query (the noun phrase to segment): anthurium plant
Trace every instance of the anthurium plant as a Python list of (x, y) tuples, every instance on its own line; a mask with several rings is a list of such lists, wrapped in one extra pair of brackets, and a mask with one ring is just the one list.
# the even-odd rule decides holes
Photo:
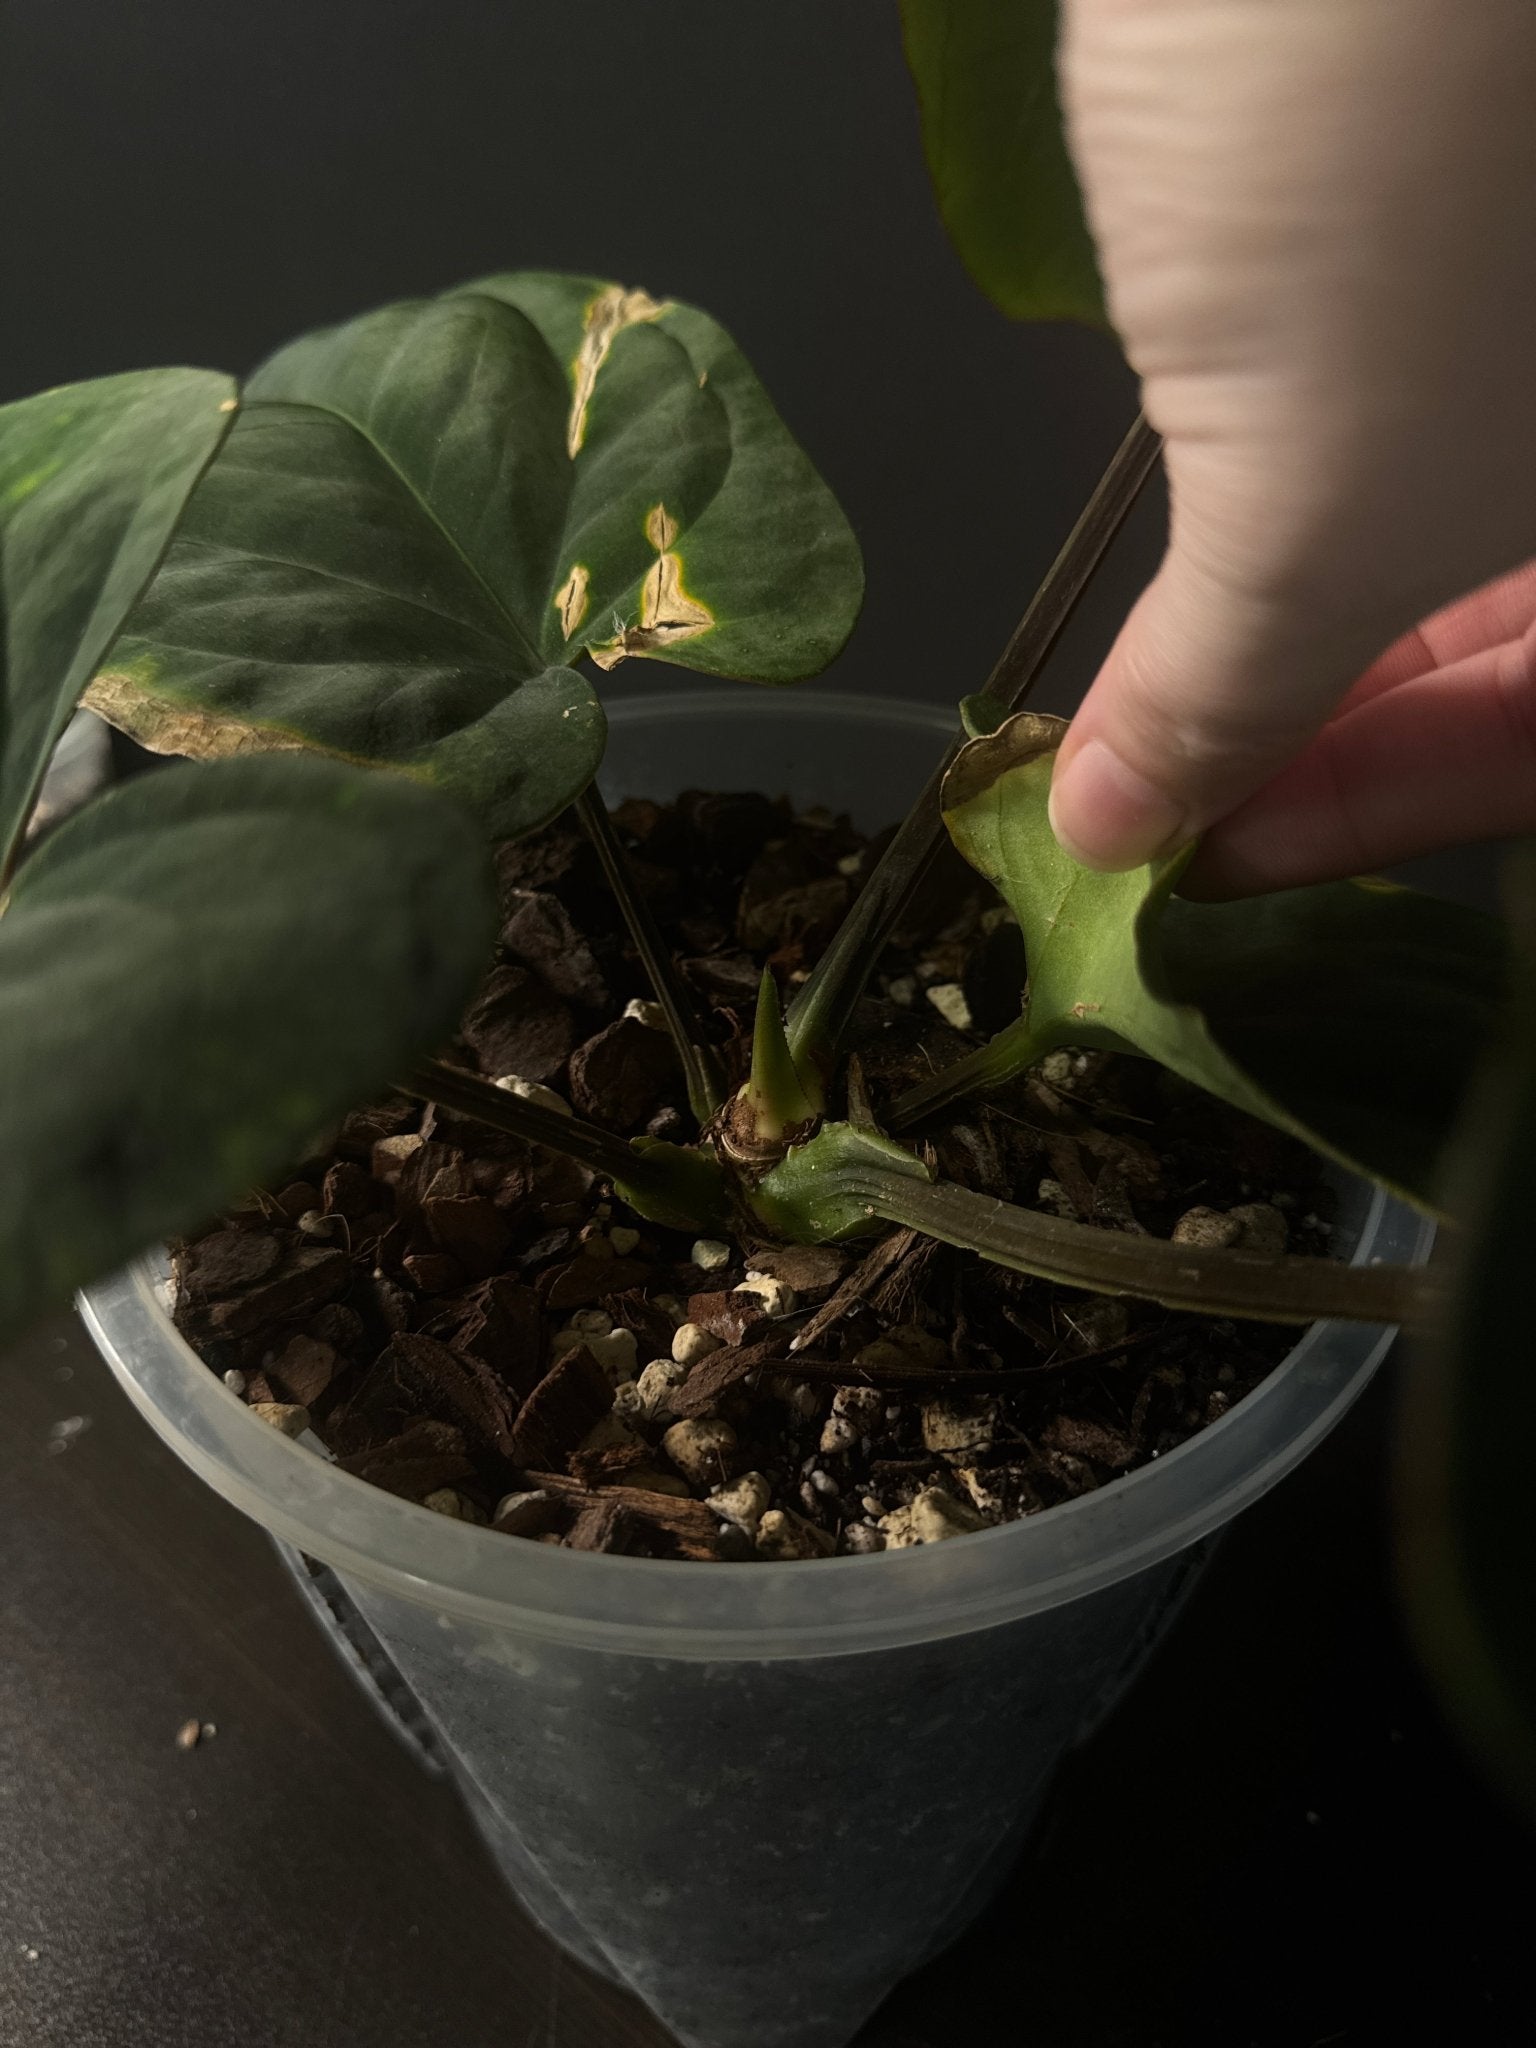
[[(854, 628), (863, 587), (859, 547), (836, 502), (728, 334), (697, 308), (605, 279), (522, 272), (492, 276), (296, 339), (243, 380), (179, 369), (102, 379), (0, 408), (0, 853), (8, 890), (0, 923), (0, 1325), (12, 1329), (158, 1236), (188, 1228), (299, 1153), (348, 1108), (389, 1083), (584, 1161), (644, 1217), (810, 1242), (859, 1236), (892, 1221), (1061, 1283), (1233, 1316), (1419, 1323), (1434, 1312), (1436, 1285), (1420, 1271), (1159, 1241), (1047, 1217), (937, 1173), (932, 1134), (968, 1095), (997, 1088), (1055, 1048), (1100, 1046), (1149, 1058), (1438, 1212), (1457, 1199), (1443, 1168), (1465, 1091), (1504, 1006), (1506, 938), (1494, 919), (1375, 881), (1299, 890), (1252, 905), (1194, 905), (1177, 894), (1183, 859), (1111, 878), (1079, 870), (1051, 837), (1045, 805), (1060, 725), (1021, 708), (1055, 638), (1156, 459), (1156, 437), (1137, 423), (989, 679), (966, 703), (954, 745), (789, 1008), (765, 978), (746, 1077), (728, 1070), (650, 918), (594, 781), (605, 746), (600, 676), (622, 661), (648, 660), (775, 687), (823, 669)], [(493, 929), (490, 847), (570, 809), (593, 841), (673, 1035), (699, 1129), (691, 1144), (627, 1141), (436, 1059), (488, 961)], [(907, 0), (906, 23), (941, 200), (972, 266), (1011, 312), (1104, 319), (1096, 272), (1049, 88), (1053, 10)], [(908, 1095), (873, 1105), (844, 1044), (860, 991), (947, 833), (1019, 922), (1030, 970), (1015, 1023)], [(20, 859), (27, 822), (53, 744), (80, 701), (149, 748), (184, 761), (101, 798)], [(987, 28), (1002, 18), (1035, 54), (1046, 89), (1002, 166), (978, 159), (965, 99), (990, 92)], [(1003, 214), (1032, 222), (1022, 246), (999, 227)]]
[[(1038, 1215), (935, 1177), (924, 1136), (950, 1105), (1067, 1045), (1139, 1052), (1429, 1205), (1467, 1062), (1501, 991), (1502, 939), (1489, 919), (1379, 883), (1304, 890), (1254, 906), (1186, 905), (1175, 893), (1181, 859), (1124, 877), (1088, 875), (1056, 847), (1044, 808), (1060, 722), (1013, 710), (1029, 673), (968, 699), (958, 746), (787, 1015), (765, 977), (747, 1078), (729, 1089), (720, 1055), (652, 926), (594, 782), (605, 731), (596, 677), (621, 660), (649, 658), (774, 685), (825, 666), (854, 626), (863, 572), (848, 523), (732, 342), (704, 313), (617, 283), (513, 274), (373, 313), (283, 347), (243, 385), (197, 372), (157, 372), (33, 398), (0, 414), (5, 508), (8, 829), (13, 850), (61, 723), (82, 699), (148, 747), (202, 764), (139, 780), (68, 823), (16, 872), (0, 931), (4, 1091), (13, 1160), (3, 1300), (12, 1322), (275, 1168), (362, 1093), (391, 1081), (586, 1161), (644, 1216), (711, 1230), (739, 1222), (803, 1242), (854, 1236), (894, 1220), (1049, 1279), (1233, 1315), (1408, 1320), (1422, 1314), (1428, 1284), (1419, 1273), (1223, 1248), (1196, 1251)], [(694, 1145), (627, 1141), (423, 1056), (448, 1037), (490, 945), (488, 847), (573, 807), (596, 845), (675, 1037), (700, 1130)], [(842, 1041), (869, 969), (945, 830), (1018, 918), (1031, 970), (1016, 1025), (880, 1112), (850, 1090)], [(1054, 579), (1078, 580), (1144, 473), (1131, 451)], [(1420, 1027), (1405, 1047), (1388, 1026), (1410, 1006)]]

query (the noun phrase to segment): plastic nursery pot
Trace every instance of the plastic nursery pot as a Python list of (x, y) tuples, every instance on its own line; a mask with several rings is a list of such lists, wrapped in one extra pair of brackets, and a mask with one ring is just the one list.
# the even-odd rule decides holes
[[(927, 1547), (808, 1563), (707, 1565), (571, 1552), (464, 1526), (372, 1488), (252, 1418), (173, 1330), (153, 1291), (157, 1267), (148, 1261), (85, 1298), (86, 1321), (132, 1398), (185, 1463), (288, 1546), (331, 1566), (421, 1708), (516, 1893), (556, 1939), (587, 1963), (635, 1990), (688, 2048), (841, 2048), (896, 1981), (960, 1933), (1005, 1875), (1063, 1753), (1097, 1723), (1166, 1626), (1215, 1532), (1305, 1456), (1359, 1394), (1390, 1345), (1391, 1331), (1315, 1325), (1264, 1383), (1216, 1424), (1157, 1463), (1026, 1521)], [(752, 786), (848, 811), (871, 830), (898, 818), (953, 732), (950, 714), (895, 701), (732, 690), (622, 700), (614, 709), (604, 792), (669, 797), (688, 787)], [(1429, 1226), (1358, 1184), (1344, 1190), (1340, 1244), (1357, 1260), (1422, 1256)]]

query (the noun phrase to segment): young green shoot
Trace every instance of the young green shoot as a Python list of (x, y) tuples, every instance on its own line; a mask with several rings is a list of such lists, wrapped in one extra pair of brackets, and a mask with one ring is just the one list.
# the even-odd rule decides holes
[(818, 1076), (797, 1064), (788, 1042), (777, 988), (771, 970), (765, 968), (759, 988), (750, 1074), (738, 1093), (736, 1109), (731, 1119), (731, 1137), (748, 1154), (780, 1153), (787, 1139), (805, 1134), (824, 1113), (825, 1102)]

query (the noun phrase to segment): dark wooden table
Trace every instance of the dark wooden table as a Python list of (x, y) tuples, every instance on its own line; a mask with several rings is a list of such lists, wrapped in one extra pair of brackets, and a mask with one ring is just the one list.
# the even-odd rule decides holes
[[(0, 1367), (0, 2048), (665, 2048), (666, 2038), (644, 2013), (555, 1953), (504, 1894), (449, 1788), (424, 1774), (375, 1714), (312, 1624), (264, 1538), (181, 1468), (130, 1411), (75, 1323), (59, 1319)], [(1425, 2038), (1470, 2048), (1529, 2040), (1525, 1970), (1533, 1892), (1532, 1841), (1475, 1782), (1441, 1732), (1398, 1642), (1385, 1587), (1380, 1465), (1391, 1391), (1382, 1383), (1306, 1469), (1237, 1525), (1193, 1607), (1126, 1707), (1063, 1781), (1036, 1849), (974, 1933), (904, 1988), (860, 2037), (859, 2048), (945, 2048), (968, 2041), (1060, 2048), (1316, 2048)], [(174, 1738), (194, 1716), (218, 1732), (189, 1753)]]

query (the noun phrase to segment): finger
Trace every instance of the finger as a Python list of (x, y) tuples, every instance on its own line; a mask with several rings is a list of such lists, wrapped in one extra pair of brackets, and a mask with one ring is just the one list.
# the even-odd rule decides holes
[(1062, 744), (1053, 780), (1050, 816), (1059, 841), (1085, 865), (1107, 869), (1128, 868), (1170, 850), (1237, 805), (1298, 754), (1337, 706), (1385, 634), (1363, 622), (1328, 615), (1322, 605), (1289, 598), (1255, 597), (1192, 564), (1189, 551), (1175, 548), (1133, 611)]
[(1342, 716), (1403, 681), (1521, 638), (1536, 620), (1536, 561), (1532, 561), (1459, 599), (1413, 628), (1379, 657), (1352, 688), (1339, 708)]
[(1237, 896), (1367, 872), (1449, 846), (1536, 832), (1536, 627), (1519, 640), (1403, 683), (1331, 722), (1300, 757), (1209, 833), (1186, 879), (1186, 892), (1203, 896)]

